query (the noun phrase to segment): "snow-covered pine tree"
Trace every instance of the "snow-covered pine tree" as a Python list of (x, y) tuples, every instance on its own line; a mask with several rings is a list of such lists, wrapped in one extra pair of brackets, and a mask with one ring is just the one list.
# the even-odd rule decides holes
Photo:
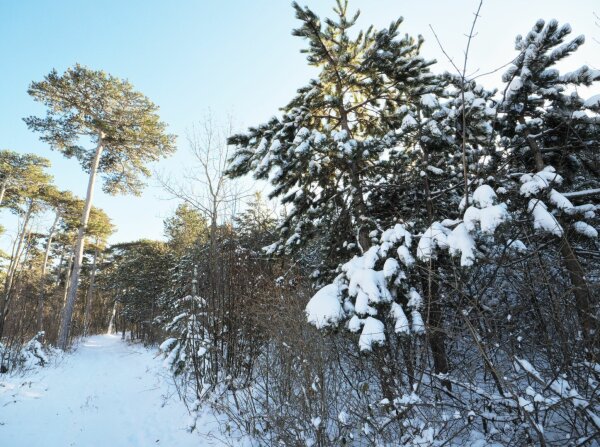
[[(191, 287), (188, 293), (182, 293), (181, 285), (167, 291), (169, 295), (173, 294), (174, 298), (169, 297), (166, 305), (167, 313), (160, 318), (164, 323), (164, 329), (169, 337), (160, 346), (166, 357), (164, 363), (183, 384), (193, 384), (194, 396), (201, 396), (205, 390), (201, 385), (210, 383), (209, 370), (210, 362), (206, 362), (205, 358), (211, 345), (209, 340), (207, 328), (203, 324), (207, 316), (206, 309), (206, 301), (197, 295), (197, 273), (195, 268), (193, 276), (188, 283)], [(176, 271), (182, 271), (180, 264), (173, 273), (177, 276)], [(179, 291), (179, 296), (175, 295)]]
[(568, 198), (569, 194), (563, 195), (555, 189), (561, 187), (571, 193), (582, 189), (593, 190), (598, 188), (598, 155), (596, 149), (600, 141), (600, 97), (595, 96), (587, 100), (579, 96), (577, 87), (590, 86), (600, 79), (600, 71), (583, 66), (574, 71), (561, 74), (555, 65), (577, 50), (584, 42), (583, 35), (566, 41), (572, 29), (568, 24), (560, 26), (555, 19), (547, 23), (540, 19), (525, 37), (517, 36), (515, 46), (520, 53), (503, 76), (506, 86), (500, 108), (502, 112), (499, 127), (505, 149), (510, 156), (510, 169), (512, 173), (529, 173), (522, 177), (518, 195), (525, 202), (523, 206), (531, 216), (535, 229), (555, 235), (554, 241), (559, 247), (564, 267), (568, 273), (583, 336), (591, 355), (596, 351), (598, 336), (597, 309), (584, 269), (585, 261), (577, 252), (577, 246), (590, 244), (589, 238), (595, 239), (598, 232), (586, 221), (594, 217), (595, 205), (589, 204), (574, 206)]
[(300, 89), (297, 94), (283, 110), (283, 116), (229, 139), (237, 148), (229, 169), (229, 176), (239, 176), (252, 172), (256, 178), (269, 179), (274, 187), (270, 197), (281, 197), (282, 203), (292, 205), (280, 228), (280, 239), (269, 251), (280, 253), (292, 251), (318, 236), (325, 239), (322, 249), (323, 273), (336, 266), (339, 261), (368, 250), (371, 244), (369, 233), (378, 227), (371, 218), (374, 214), (368, 198), (374, 182), (380, 175), (382, 154), (396, 145), (395, 130), (400, 124), (399, 108), (422, 95), (438, 89), (437, 80), (428, 70), (432, 62), (419, 57), (422, 38), (398, 37), (402, 19), (392, 22), (389, 28), (377, 32), (371, 28), (352, 37), (351, 30), (356, 23), (358, 13), (350, 16), (347, 9), (347, 1), (339, 0), (335, 9), (336, 19), (321, 20), (310, 9), (294, 4), (297, 18), (303, 23), (293, 34), (308, 40), (307, 62), (319, 69), (319, 77)]
[[(395, 132), (398, 145), (380, 159), (381, 176), (368, 200), (382, 213), (376, 219), (387, 229), (371, 232), (373, 246), (363, 255), (343, 264), (335, 281), (317, 293), (307, 307), (308, 320), (318, 327), (337, 325), (344, 320), (351, 332), (360, 332), (359, 345), (361, 350), (371, 350), (373, 345), (385, 345), (386, 350), (403, 351), (402, 357), (409, 371), (413, 360), (406, 337), (423, 335), (426, 328), (436, 374), (446, 374), (449, 368), (444, 339), (443, 319), (444, 307), (456, 303), (445, 303), (450, 294), (440, 292), (440, 284), (456, 273), (456, 266), (472, 266), (477, 255), (475, 225), (468, 230), (462, 222), (461, 206), (467, 204), (464, 199), (463, 138), (468, 162), (469, 183), (475, 190), (483, 181), (484, 171), (491, 169), (491, 160), (494, 153), (492, 120), (496, 114), (492, 91), (488, 91), (474, 82), (463, 84), (457, 77), (445, 75), (443, 93), (422, 95), (400, 109), (400, 126)], [(464, 98), (465, 128), (463, 133), (463, 96)], [(496, 205), (489, 200), (483, 206)], [(368, 335), (376, 332), (378, 336), (374, 339)], [(417, 247), (411, 242), (419, 238)], [(398, 355), (387, 354), (388, 359)]]

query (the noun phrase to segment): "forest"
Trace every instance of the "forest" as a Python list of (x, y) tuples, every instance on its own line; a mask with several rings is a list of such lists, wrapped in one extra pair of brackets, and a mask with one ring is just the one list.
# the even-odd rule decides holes
[[(0, 254), (0, 379), (34, 368), (51, 368), (51, 357), (74, 351), (86, 337), (107, 333), (157, 351), (177, 392), (169, 398), (183, 401), (191, 417), (185, 429), (199, 431), (207, 411), (218, 416), (219, 439), (225, 445), (290, 446), (592, 446), (600, 444), (600, 250), (598, 238), (600, 203), (600, 63), (565, 72), (559, 67), (586, 42), (568, 23), (540, 19), (518, 36), (497, 36), (502, 45), (514, 48), (512, 61), (501, 68), (503, 85), (492, 87), (468, 70), (469, 46), (476, 37), (478, 9), (463, 53), (446, 72), (421, 54), (424, 37), (406, 34), (402, 17), (383, 28), (357, 29), (359, 14), (347, 0), (336, 0), (329, 18), (321, 18), (309, 7), (293, 3), (297, 26), (291, 33), (302, 41), (305, 62), (316, 72), (269, 120), (239, 131), (230, 121), (207, 116), (184, 136), (171, 135), (155, 104), (128, 80), (77, 63), (63, 72), (52, 70), (29, 83), (28, 95), (46, 111), (22, 119), (47, 148), (77, 161), (89, 180), (84, 198), (56, 187), (46, 157), (9, 149), (0, 150), (0, 207), (19, 221), (9, 252)], [(96, 188), (112, 195), (138, 195), (149, 181), (158, 181), (164, 193), (178, 202), (175, 212), (164, 219), (164, 239), (110, 243), (115, 227), (108, 212), (93, 205)], [(156, 174), (149, 166), (171, 155), (186, 144), (194, 161), (193, 176), (176, 178)], [(262, 193), (247, 186), (255, 181), (268, 186)], [(43, 217), (49, 223), (43, 232), (34, 223)]]

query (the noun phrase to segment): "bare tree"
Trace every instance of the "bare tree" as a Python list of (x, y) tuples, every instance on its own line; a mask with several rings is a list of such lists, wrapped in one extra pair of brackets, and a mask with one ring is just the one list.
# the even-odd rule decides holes
[(189, 168), (185, 169), (180, 181), (171, 176), (158, 175), (159, 181), (164, 190), (172, 197), (183, 201), (199, 211), (206, 219), (209, 224), (211, 241), (215, 240), (216, 232), (218, 225), (232, 220), (238, 211), (241, 200), (252, 195), (247, 192), (243, 192), (240, 183), (227, 177), (225, 173), (231, 153), (231, 146), (227, 144), (227, 137), (233, 133), (233, 121), (231, 117), (227, 117), (225, 123), (216, 122), (210, 110), (199, 123), (193, 125), (187, 132), (187, 138), (189, 151), (196, 163)]

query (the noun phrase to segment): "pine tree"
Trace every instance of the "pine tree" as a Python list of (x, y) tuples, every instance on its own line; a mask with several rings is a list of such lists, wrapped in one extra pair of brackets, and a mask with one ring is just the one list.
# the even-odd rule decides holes
[(185, 204), (180, 204), (176, 209), (174, 215), (168, 218), (164, 222), (164, 233), (172, 250), (176, 253), (183, 254), (192, 247), (197, 244), (205, 243), (208, 239), (209, 235), (208, 223), (205, 217), (198, 211)]
[(4, 204), (7, 193), (9, 197), (9, 206), (14, 208), (15, 204), (19, 202), (19, 199), (28, 188), (35, 187), (36, 182), (42, 182), (47, 175), (43, 171), (50, 166), (50, 162), (46, 159), (33, 154), (21, 154), (8, 150), (0, 150), (0, 206), (8, 206)]
[[(525, 37), (517, 36), (515, 48), (520, 53), (502, 78), (506, 84), (501, 105), (503, 117), (499, 125), (505, 149), (513, 155), (511, 169), (515, 172), (531, 172), (528, 176), (521, 177), (522, 186), (519, 191), (533, 220), (535, 228), (557, 235), (563, 263), (569, 275), (585, 342), (591, 353), (596, 350), (598, 327), (595, 317), (593, 298), (581, 260), (576, 253), (574, 245), (578, 232), (590, 237), (597, 237), (597, 231), (581, 219), (593, 217), (593, 205), (574, 207), (564, 196), (553, 188), (560, 186), (576, 189), (581, 187), (598, 188), (598, 159), (595, 149), (600, 141), (600, 125), (596, 115), (600, 110), (600, 102), (592, 98), (586, 101), (577, 94), (577, 86), (589, 86), (600, 79), (600, 71), (584, 66), (572, 72), (562, 74), (555, 68), (556, 64), (576, 51), (584, 42), (583, 35), (565, 42), (572, 30), (568, 24), (560, 26), (555, 19), (547, 22), (540, 19)], [(547, 212), (549, 203), (557, 217)], [(570, 226), (574, 231), (567, 231)]]
[(392, 22), (389, 28), (377, 32), (371, 28), (352, 39), (350, 31), (358, 19), (358, 13), (349, 16), (346, 1), (339, 0), (335, 9), (336, 19), (325, 19), (323, 23), (310, 9), (293, 4), (301, 24), (294, 34), (308, 41), (307, 62), (319, 69), (319, 77), (300, 89), (297, 94), (283, 110), (283, 116), (229, 139), (237, 148), (228, 172), (233, 177), (252, 172), (258, 179), (269, 179), (274, 187), (271, 197), (278, 197), (291, 208), (280, 226), (280, 240), (270, 250), (279, 253), (294, 251), (316, 237), (323, 237), (322, 258), (327, 260), (324, 266), (325, 272), (349, 255), (366, 251), (370, 245), (369, 234), (377, 225), (370, 218), (373, 214), (368, 197), (382, 154), (396, 145), (394, 130), (399, 123), (399, 109), (419, 96), (440, 89), (428, 67), (433, 63), (418, 56), (423, 38), (398, 37), (402, 19)]
[[(165, 133), (165, 124), (159, 121), (157, 107), (148, 98), (136, 91), (128, 81), (119, 79), (102, 72), (76, 65), (60, 75), (54, 70), (41, 81), (32, 83), (28, 91), (31, 96), (48, 107), (47, 116), (43, 118), (31, 117), (25, 119), (29, 128), (42, 134), (41, 139), (68, 157), (75, 156), (90, 175), (84, 208), (81, 219), (69, 292), (58, 344), (63, 349), (67, 347), (83, 256), (85, 231), (89, 221), (96, 175), (100, 172), (104, 177), (104, 190), (109, 193), (139, 193), (143, 184), (139, 176), (149, 176), (149, 171), (145, 164), (159, 159), (172, 153), (174, 149), (174, 137)], [(85, 140), (91, 140), (96, 146), (92, 149), (86, 149), (82, 145)]]
[(51, 176), (42, 169), (49, 166), (49, 162), (42, 158), (29, 154), (22, 156), (12, 153), (3, 153), (10, 161), (3, 166), (5, 184), (10, 196), (7, 202), (11, 209), (21, 217), (21, 223), (15, 242), (6, 275), (2, 297), (0, 301), (0, 338), (2, 337), (6, 318), (9, 313), (16, 273), (21, 264), (26, 244), (26, 235), (31, 232), (31, 223), (35, 215), (43, 209), (45, 196), (54, 189)]

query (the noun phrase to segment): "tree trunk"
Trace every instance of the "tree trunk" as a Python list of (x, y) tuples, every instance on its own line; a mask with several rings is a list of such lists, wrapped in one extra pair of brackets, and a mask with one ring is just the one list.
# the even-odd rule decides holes
[(94, 291), (96, 271), (96, 267), (98, 255), (98, 239), (96, 239), (96, 247), (94, 252), (94, 256), (91, 270), (91, 274), (89, 286), (87, 294), (86, 304), (84, 314), (84, 320), (83, 335), (87, 336), (89, 333), (90, 318)]
[[(353, 193), (353, 209), (358, 211), (358, 215), (354, 212), (353, 214), (356, 219), (355, 223), (358, 227), (356, 240), (362, 253), (366, 252), (370, 248), (371, 242), (368, 234), (369, 234), (368, 228), (364, 226), (361, 218), (368, 216), (366, 205), (364, 199), (362, 185), (358, 168), (357, 163), (355, 162), (351, 164), (351, 185), (354, 190)], [(340, 127), (347, 132), (349, 138), (352, 138), (352, 134), (348, 121), (348, 112), (341, 106), (338, 111), (340, 115)], [(341, 86), (338, 85), (338, 88), (341, 92)]]
[[(433, 272), (428, 272), (427, 285), (427, 317), (428, 339), (432, 355), (434, 370), (436, 374), (444, 375), (450, 372), (445, 343), (446, 334), (443, 328), (443, 313), (441, 307), (441, 296), (439, 290), (439, 284), (433, 277)], [(442, 377), (441, 381), (442, 385), (451, 391), (451, 383)]]
[(57, 212), (53, 223), (51, 227), (47, 238), (46, 245), (40, 278), (40, 293), (38, 298), (37, 321), (38, 332), (43, 331), (43, 311), (45, 295), (45, 279), (51, 244), (53, 239), (56, 227), (60, 218), (60, 213)]
[(2, 205), (4, 196), (7, 188), (7, 180), (4, 180), (1, 185), (0, 188), (0, 206)]
[(59, 333), (60, 333), (63, 322), (68, 293), (70, 285), (70, 281), (72, 269), (73, 261), (73, 254), (70, 252), (65, 272), (65, 283), (63, 296), (63, 300), (59, 325)]
[(100, 134), (94, 158), (90, 167), (90, 173), (85, 204), (82, 214), (81, 221), (74, 253), (74, 264), (71, 276), (65, 309), (63, 314), (61, 328), (58, 339), (58, 347), (62, 349), (67, 348), (75, 303), (79, 279), (82, 265), (83, 257), (85, 233), (87, 228), (91, 209), (94, 190), (94, 186), (99, 164), (103, 149), (102, 136)]
[(59, 261), (57, 265), (57, 272), (58, 272), (56, 276), (55, 287), (59, 287), (61, 280), (61, 274), (62, 272), (65, 255), (65, 253), (67, 249), (66, 244), (62, 244), (62, 249), (61, 249)]
[[(434, 275), (435, 263), (430, 262), (427, 277), (423, 281), (423, 290), (426, 291), (427, 305), (427, 312), (426, 319), (428, 331), (428, 340), (432, 355), (435, 373), (443, 375), (449, 373), (449, 365), (448, 356), (445, 343), (446, 335), (443, 328), (444, 319), (441, 307), (441, 295), (439, 289), (439, 283), (435, 280)], [(433, 222), (434, 210), (434, 205), (431, 196), (431, 189), (427, 174), (424, 178), (424, 189), (426, 197), (426, 204), (428, 223), (429, 227)], [(429, 166), (430, 155), (427, 147), (423, 147), (424, 163)], [(464, 195), (468, 199), (468, 191), (467, 170), (464, 166), (465, 186)], [(451, 384), (447, 379), (442, 379), (441, 382), (444, 387), (451, 391)], [(463, 140), (463, 150), (464, 148), (464, 138)]]
[(9, 310), (10, 297), (15, 274), (21, 253), (26, 232), (27, 232), (27, 227), (33, 211), (34, 200), (30, 198), (30, 202), (25, 215), (22, 229), (19, 236), (17, 245), (8, 269), (2, 303), (0, 310), (0, 341), (3, 335), (5, 320)]
[(64, 309), (66, 305), (68, 294), (68, 293), (70, 286), (70, 281), (72, 272), (73, 262), (73, 254), (71, 253), (67, 262), (67, 264), (65, 272), (65, 286), (63, 300), (63, 312), (64, 314)]
[(117, 307), (118, 300), (116, 298), (115, 300), (111, 314), (110, 320), (109, 321), (109, 325), (107, 329), (107, 334), (110, 335), (115, 333), (115, 322)]
[(594, 315), (590, 291), (582, 268), (572, 247), (569, 242), (565, 233), (564, 239), (560, 247), (561, 256), (569, 275), (575, 299), (575, 304), (577, 315), (583, 330), (583, 337), (589, 354), (595, 357), (598, 347), (596, 343), (596, 337), (598, 337), (597, 326), (597, 322), (594, 317)]

